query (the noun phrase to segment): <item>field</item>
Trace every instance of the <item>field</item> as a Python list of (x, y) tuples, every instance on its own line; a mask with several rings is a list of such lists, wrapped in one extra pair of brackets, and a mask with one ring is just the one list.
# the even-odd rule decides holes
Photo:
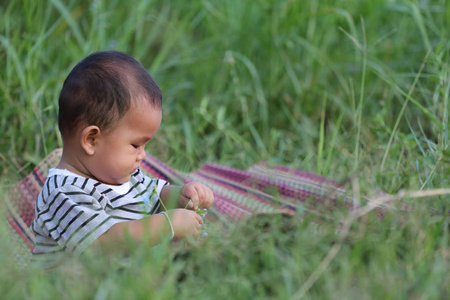
[(251, 222), (241, 224), (225, 238), (212, 236), (200, 247), (176, 247), (167, 242), (150, 252), (144, 243), (135, 246), (127, 259), (119, 254), (106, 256), (93, 251), (63, 268), (47, 273), (32, 266), (23, 270), (7, 257), (12, 245), (5, 242), (6, 229), (0, 226), (3, 241), (0, 249), (3, 265), (0, 271), (0, 294), (3, 299), (183, 299), (195, 297), (199, 299), (444, 299), (450, 297), (450, 155), (449, 138), (450, 50), (450, 2), (445, 0), (398, 0), (217, 1), (145, 0), (113, 1), (11, 0), (0, 4), (0, 193), (25, 176), (54, 148), (62, 146), (57, 126), (58, 96), (64, 79), (75, 64), (91, 52), (110, 49), (126, 52), (141, 62), (160, 85), (163, 95), (163, 124), (146, 150), (175, 169), (191, 172), (209, 161), (244, 170), (259, 161), (285, 165), (323, 175), (343, 182), (355, 199), (376, 197), (383, 193), (395, 195), (391, 199), (401, 199), (415, 210), (405, 213), (394, 206), (383, 221), (362, 210), (359, 217), (346, 215), (341, 212), (330, 213), (329, 226), (313, 232), (309, 226), (314, 216), (270, 219), (272, 229), (261, 233), (259, 225)]

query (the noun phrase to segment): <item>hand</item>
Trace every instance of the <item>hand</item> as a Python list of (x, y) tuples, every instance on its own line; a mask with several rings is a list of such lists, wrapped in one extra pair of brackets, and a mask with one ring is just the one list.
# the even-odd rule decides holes
[(203, 222), (202, 218), (198, 214), (193, 211), (184, 209), (175, 209), (169, 210), (167, 212), (171, 221), (174, 232), (175, 233), (174, 238), (179, 239), (190, 237), (198, 238), (200, 226)]
[(190, 209), (197, 210), (199, 207), (204, 208), (208, 208), (212, 206), (214, 202), (214, 197), (213, 192), (209, 188), (202, 184), (198, 182), (191, 182), (182, 186), (180, 196), (180, 204), (184, 207)]

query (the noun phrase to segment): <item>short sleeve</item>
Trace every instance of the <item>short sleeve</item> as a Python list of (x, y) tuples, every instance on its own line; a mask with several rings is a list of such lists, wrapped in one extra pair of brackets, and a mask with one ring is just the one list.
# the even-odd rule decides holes
[(147, 176), (143, 176), (143, 183), (145, 192), (142, 194), (142, 198), (149, 210), (147, 211), (151, 214), (155, 213), (159, 209), (161, 204), (160, 199), (161, 192), (164, 187), (169, 185), (169, 182), (161, 179), (155, 178), (151, 178)]
[(40, 208), (33, 225), (37, 238), (34, 253), (44, 252), (50, 252), (48, 247), (53, 247), (55, 251), (66, 251), (77, 255), (81, 253), (94, 241), (114, 225), (125, 220), (107, 214), (96, 198), (79, 188), (73, 187), (72, 190), (61, 191), (55, 190), (47, 199), (45, 203), (41, 202)]

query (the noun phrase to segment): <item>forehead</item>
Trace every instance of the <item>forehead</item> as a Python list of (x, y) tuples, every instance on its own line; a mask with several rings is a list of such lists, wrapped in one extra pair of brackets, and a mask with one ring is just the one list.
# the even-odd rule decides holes
[(132, 132), (129, 134), (138, 135), (138, 134), (150, 136), (151, 134), (150, 138), (157, 131), (160, 125), (162, 117), (162, 113), (161, 108), (154, 105), (148, 102), (144, 103), (133, 103), (130, 108), (125, 115), (119, 122), (117, 129), (125, 129)]

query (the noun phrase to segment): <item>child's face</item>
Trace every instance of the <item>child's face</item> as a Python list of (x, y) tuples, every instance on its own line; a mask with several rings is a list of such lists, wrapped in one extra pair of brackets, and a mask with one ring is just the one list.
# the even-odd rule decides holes
[(132, 106), (126, 114), (112, 131), (106, 135), (102, 135), (97, 141), (94, 154), (90, 162), (89, 171), (96, 180), (108, 184), (117, 185), (122, 184), (130, 180), (131, 176), (136, 170), (145, 156), (144, 148), (146, 144), (156, 133), (161, 123), (161, 110), (146, 103), (139, 103)]

